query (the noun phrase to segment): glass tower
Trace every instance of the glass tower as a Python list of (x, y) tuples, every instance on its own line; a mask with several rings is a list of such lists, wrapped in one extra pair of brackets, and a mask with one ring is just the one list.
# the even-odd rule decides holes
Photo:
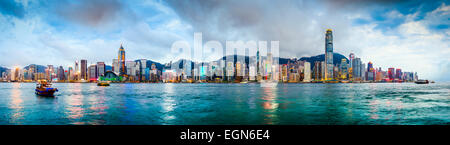
[(121, 44), (120, 48), (119, 49), (118, 55), (119, 65), (120, 70), (118, 71), (120, 71), (120, 75), (127, 74), (126, 72), (125, 61), (125, 51)]
[(333, 61), (333, 40), (332, 31), (331, 29), (327, 29), (325, 39), (325, 64), (326, 62), (325, 69), (325, 80), (329, 80), (333, 79), (333, 66), (334, 68)]

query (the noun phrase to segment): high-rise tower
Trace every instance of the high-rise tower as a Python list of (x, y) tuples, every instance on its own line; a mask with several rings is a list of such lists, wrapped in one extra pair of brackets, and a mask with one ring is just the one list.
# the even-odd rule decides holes
[(88, 78), (87, 74), (88, 76), (87, 71), (87, 60), (82, 60), (80, 61), (81, 63), (81, 67), (80, 65), (81, 71), (80, 69), (81, 75), (81, 79), (84, 80), (88, 80)]
[(325, 80), (329, 80), (333, 79), (333, 66), (334, 68), (333, 61), (333, 40), (332, 31), (331, 29), (327, 29), (325, 39), (325, 64), (326, 62), (325, 69)]
[(125, 60), (125, 51), (122, 45), (122, 43), (119, 49), (118, 56), (119, 66), (120, 70), (118, 71), (120, 71), (120, 75), (128, 74), (126, 73)]

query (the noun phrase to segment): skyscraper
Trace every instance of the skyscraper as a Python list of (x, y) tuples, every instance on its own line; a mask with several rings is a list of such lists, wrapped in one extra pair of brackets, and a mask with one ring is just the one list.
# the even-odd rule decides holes
[(127, 73), (127, 68), (125, 66), (125, 51), (122, 45), (122, 43), (119, 49), (118, 56), (119, 66), (120, 70), (118, 71), (120, 71), (120, 75), (128, 74)]
[(106, 71), (105, 72), (106, 66), (104, 62), (97, 62), (97, 77), (103, 76), (104, 75)]
[(96, 81), (98, 77), (97, 74), (97, 65), (95, 64), (91, 64), (93, 65), (90, 65), (88, 70), (89, 74), (89, 81)]
[(69, 81), (73, 80), (74, 76), (73, 68), (72, 67), (68, 67), (67, 74), (66, 80), (67, 79)]
[(88, 80), (87, 71), (87, 60), (81, 60), (81, 71), (80, 69), (81, 75), (81, 79), (86, 80)]
[(310, 82), (311, 80), (311, 67), (309, 62), (304, 62), (304, 77), (303, 81), (306, 82)]
[(322, 70), (322, 63), (319, 61), (315, 61), (314, 63), (313, 72), (313, 76), (314, 80), (319, 81), (322, 79), (322, 72), (321, 74)]
[(402, 70), (399, 68), (397, 68), (395, 72), (395, 78), (396, 78), (400, 80), (402, 79)]
[(113, 59), (112, 70), (114, 73), (119, 74), (119, 64), (118, 59)]
[(65, 80), (65, 76), (63, 67), (61, 65), (58, 70), (58, 80), (60, 81), (64, 81)]
[(395, 76), (394, 77), (395, 73), (395, 68), (388, 68), (388, 74), (389, 80), (393, 80)]
[(78, 61), (75, 61), (74, 75), (74, 78), (72, 79), (77, 80), (79, 79), (78, 76), (80, 72), (79, 71), (79, 65)]
[(349, 66), (351, 69), (352, 65), (353, 67), (352, 62), (355, 58), (355, 54), (354, 53), (350, 53), (349, 56)]
[(331, 29), (327, 29), (325, 39), (325, 64), (326, 62), (325, 69), (325, 80), (328, 80), (333, 79), (333, 66), (334, 68), (333, 61), (333, 40), (332, 31)]
[(340, 68), (341, 75), (340, 78), (344, 80), (345, 80), (349, 77), (347, 76), (348, 74), (348, 66), (347, 59), (343, 58), (341, 61)]
[(361, 79), (362, 74), (361, 71), (363, 67), (362, 66), (361, 59), (357, 57), (356, 58), (352, 60), (352, 79), (356, 81), (362, 80)]

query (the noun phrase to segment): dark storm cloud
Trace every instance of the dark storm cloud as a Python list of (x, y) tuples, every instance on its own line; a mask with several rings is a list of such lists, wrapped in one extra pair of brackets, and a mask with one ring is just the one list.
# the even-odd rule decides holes
[(194, 31), (203, 33), (203, 38), (206, 39), (218, 40), (223, 42), (227, 40), (243, 40), (280, 41), (280, 55), (287, 57), (299, 57), (307, 55), (315, 55), (322, 52), (322, 35), (326, 28), (338, 28), (340, 32), (344, 35), (348, 29), (349, 23), (345, 19), (341, 12), (328, 13), (329, 11), (322, 7), (312, 7), (318, 4), (314, 1), (293, 1), (289, 0), (275, 1), (236, 1), (232, 0), (228, 1), (203, 1), (168, 1), (169, 5), (174, 8), (175, 12), (183, 19), (193, 26)]
[(23, 18), (25, 13), (24, 7), (22, 5), (11, 0), (0, 0), (0, 12), (4, 14), (15, 16), (21, 18)]
[(113, 22), (120, 21), (120, 19), (124, 19), (128, 20), (135, 17), (133, 13), (127, 8), (125, 4), (117, 0), (81, 0), (79, 1), (59, 1), (57, 5), (55, 6), (57, 14), (70, 21), (87, 26), (96, 27), (103, 27), (104, 25), (108, 25)]

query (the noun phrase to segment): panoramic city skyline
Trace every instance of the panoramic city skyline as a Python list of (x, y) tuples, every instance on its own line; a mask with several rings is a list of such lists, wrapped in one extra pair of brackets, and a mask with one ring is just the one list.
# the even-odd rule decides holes
[(275, 4), (266, 2), (256, 3), (252, 1), (189, 1), (175, 3), (171, 1), (100, 1), (57, 1), (51, 2), (19, 1), (2, 1), (0, 8), (0, 22), (5, 25), (0, 26), (2, 40), (0, 40), (0, 66), (12, 67), (33, 64), (63, 66), (73, 65), (76, 60), (87, 59), (89, 64), (100, 62), (112, 65), (112, 58), (117, 57), (117, 50), (122, 42), (127, 52), (127, 60), (147, 59), (168, 64), (171, 53), (169, 49), (173, 42), (180, 40), (192, 42), (194, 32), (202, 32), (204, 41), (217, 40), (223, 43), (227, 40), (246, 40), (280, 41), (280, 57), (286, 58), (312, 56), (324, 54), (325, 29), (333, 29), (334, 41), (334, 51), (347, 57), (352, 52), (362, 59), (364, 63), (373, 62), (376, 68), (381, 67), (385, 70), (390, 67), (401, 68), (405, 71), (416, 71), (422, 78), (443, 81), (450, 80), (449, 76), (445, 75), (449, 70), (450, 65), (449, 54), (449, 26), (450, 7), (446, 1), (423, 2), (417, 1), (400, 2), (395, 3), (368, 1), (344, 2), (322, 1), (315, 2), (307, 1), (282, 1)]

